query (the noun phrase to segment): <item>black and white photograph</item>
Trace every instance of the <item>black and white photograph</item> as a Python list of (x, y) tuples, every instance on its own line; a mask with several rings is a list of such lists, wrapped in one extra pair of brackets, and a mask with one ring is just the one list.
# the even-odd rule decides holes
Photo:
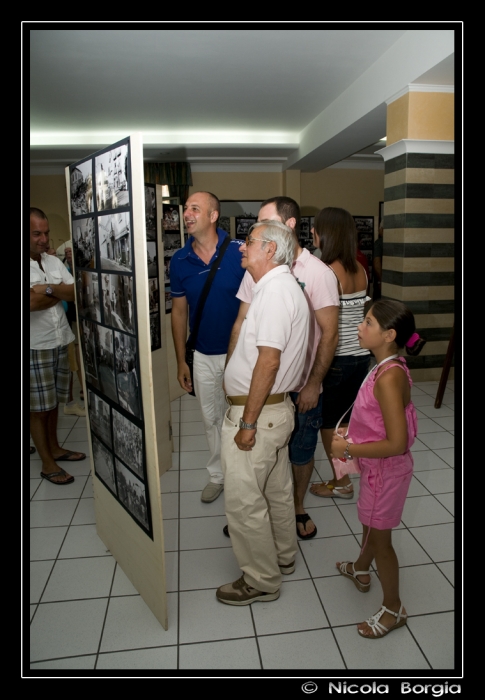
[(135, 519), (148, 531), (149, 526), (148, 519), (147, 491), (144, 483), (117, 459), (115, 461), (118, 486), (118, 495), (119, 499)]
[(171, 258), (165, 258), (164, 261), (164, 283), (166, 284), (170, 282), (170, 264)]
[(142, 430), (127, 418), (121, 415), (117, 410), (113, 409), (113, 430), (114, 450), (116, 457), (120, 459), (142, 479), (144, 478), (143, 465), (143, 435)]
[(229, 234), (231, 233), (230, 224), (230, 217), (228, 216), (224, 216), (220, 215), (218, 220), (217, 223), (217, 228), (219, 228), (225, 231)]
[(92, 444), (94, 467), (95, 473), (110, 490), (117, 496), (115, 473), (113, 462), (113, 455), (96, 436), (92, 434)]
[(158, 279), (154, 278), (149, 280), (149, 313), (159, 312), (159, 292)]
[(152, 352), (157, 349), (161, 348), (160, 318), (159, 312), (154, 314), (150, 314), (150, 327), (151, 349)]
[(252, 225), (257, 222), (257, 217), (250, 217), (252, 218), (244, 217), (237, 217), (235, 222), (236, 226), (236, 239), (245, 240), (247, 236)]
[(157, 220), (156, 215), (156, 189), (154, 185), (149, 185), (145, 184), (145, 210), (146, 232), (146, 240), (156, 240), (156, 224)]
[(356, 226), (358, 233), (367, 233), (374, 234), (374, 216), (353, 216)]
[(179, 206), (177, 205), (163, 204), (163, 210), (162, 227), (164, 231), (180, 231), (180, 225)]
[(138, 372), (138, 361), (136, 347), (136, 338), (120, 332), (115, 332), (115, 341), (116, 380), (118, 391), (119, 403), (126, 411), (131, 413), (138, 418), (141, 418), (141, 393)]
[(102, 304), (101, 304), (103, 319), (102, 321), (105, 326), (113, 326), (112, 313), (111, 295), (110, 278), (110, 274), (106, 273), (101, 273), (101, 288)]
[(70, 190), (71, 210), (72, 216), (87, 214), (94, 211), (93, 190), (93, 180), (92, 175), (93, 161), (90, 159), (71, 168), (70, 175)]
[(134, 311), (133, 288), (133, 280), (132, 276), (128, 275), (101, 273), (103, 304), (103, 310), (105, 321), (105, 325), (111, 326), (129, 333), (134, 333)]
[(100, 385), (100, 389), (103, 394), (118, 404), (118, 397), (116, 387), (114, 368), (113, 337), (114, 331), (99, 325), (95, 325), (95, 341), (96, 363)]
[(94, 321), (101, 322), (101, 317), (99, 293), (98, 273), (84, 270), (77, 270), (76, 275), (77, 309), (80, 316)]
[(102, 398), (92, 391), (88, 390), (88, 410), (91, 429), (111, 450), (113, 446), (112, 443), (110, 413), (110, 407)]
[(81, 268), (96, 268), (95, 235), (95, 221), (92, 216), (87, 218), (73, 220), (72, 225), (73, 232), (72, 237), (74, 252), (74, 258), (76, 269)]
[(181, 248), (181, 236), (180, 232), (164, 232), (163, 235), (164, 253), (164, 257), (168, 258), (172, 257), (175, 252)]
[(300, 222), (300, 233), (302, 238), (306, 238), (310, 237), (310, 217), (308, 216), (302, 216)]
[(84, 369), (86, 382), (89, 383), (99, 390), (101, 389), (98, 374), (96, 363), (96, 334), (97, 324), (84, 319), (79, 319), (79, 326), (84, 363)]
[(96, 194), (97, 211), (102, 211), (120, 208), (130, 205), (128, 183), (128, 146), (126, 143), (95, 157)]
[(172, 301), (171, 290), (170, 286), (165, 286), (165, 312), (167, 313), (171, 313), (172, 309)]
[(132, 271), (132, 250), (130, 216), (130, 212), (122, 212), (98, 217), (98, 233), (101, 263), (101, 268), (108, 270), (130, 272)]
[(158, 266), (157, 247), (155, 242), (147, 241), (147, 258), (148, 276), (149, 278), (158, 277)]

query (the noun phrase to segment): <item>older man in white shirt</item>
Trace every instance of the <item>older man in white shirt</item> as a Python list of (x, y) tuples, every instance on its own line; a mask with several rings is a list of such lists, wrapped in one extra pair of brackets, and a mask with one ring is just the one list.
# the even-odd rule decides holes
[(243, 572), (242, 577), (235, 582), (221, 586), (216, 594), (219, 601), (232, 605), (246, 605), (256, 601), (271, 601), (279, 598), (282, 572), (293, 572), (297, 547), (291, 471), (288, 460), (288, 443), (294, 424), (294, 408), (288, 393), (298, 385), (303, 371), (310, 323), (309, 308), (301, 287), (290, 272), (294, 254), (294, 239), (290, 228), (280, 222), (264, 220), (253, 225), (242, 249), (243, 257), (242, 266), (248, 270), (256, 283), (251, 304), (241, 329), (237, 343), (226, 367), (224, 381), (229, 408), (225, 416), (222, 432), (222, 464), (225, 477), (225, 506), (234, 553)]

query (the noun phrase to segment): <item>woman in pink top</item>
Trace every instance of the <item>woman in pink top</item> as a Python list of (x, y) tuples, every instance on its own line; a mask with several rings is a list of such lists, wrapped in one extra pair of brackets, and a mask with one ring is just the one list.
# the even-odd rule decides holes
[(363, 526), (363, 546), (356, 562), (337, 562), (337, 568), (342, 575), (352, 580), (359, 591), (366, 592), (370, 589), (369, 569), (374, 558), (383, 592), (383, 603), (381, 609), (366, 621), (358, 625), (358, 633), (365, 638), (377, 639), (406, 624), (407, 616), (399, 596), (399, 565), (391, 540), (392, 528), (399, 525), (413, 470), (413, 459), (410, 450), (417, 433), (416, 411), (411, 400), (411, 378), (404, 359), (398, 356), (398, 351), (405, 347), (408, 354), (417, 356), (425, 343), (416, 332), (414, 316), (400, 301), (380, 300), (373, 304), (358, 329), (359, 344), (373, 353), (377, 363), (362, 385), (356, 398), (349, 426), (349, 442), (339, 434), (334, 435), (331, 448), (333, 457), (341, 459), (358, 458), (361, 473), (359, 498), (357, 503), (359, 519)]

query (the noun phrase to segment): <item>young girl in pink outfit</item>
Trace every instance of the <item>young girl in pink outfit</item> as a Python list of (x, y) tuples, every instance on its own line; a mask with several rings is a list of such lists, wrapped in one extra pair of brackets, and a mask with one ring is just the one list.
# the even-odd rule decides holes
[(332, 456), (341, 459), (358, 458), (361, 473), (359, 498), (357, 503), (359, 519), (363, 526), (363, 546), (356, 562), (337, 562), (337, 568), (342, 575), (352, 580), (359, 591), (366, 592), (370, 589), (369, 569), (374, 558), (383, 591), (383, 603), (381, 609), (366, 621), (358, 625), (358, 634), (369, 639), (377, 639), (406, 624), (407, 615), (399, 596), (399, 565), (391, 540), (392, 529), (399, 524), (413, 471), (413, 459), (410, 450), (417, 433), (416, 411), (411, 400), (411, 378), (404, 358), (398, 356), (398, 351), (406, 347), (407, 354), (418, 355), (426, 341), (416, 333), (414, 316), (401, 302), (390, 300), (378, 300), (372, 305), (358, 329), (359, 344), (374, 354), (377, 364), (369, 374), (360, 389), (354, 405), (348, 430), (350, 442), (336, 433), (332, 440)]

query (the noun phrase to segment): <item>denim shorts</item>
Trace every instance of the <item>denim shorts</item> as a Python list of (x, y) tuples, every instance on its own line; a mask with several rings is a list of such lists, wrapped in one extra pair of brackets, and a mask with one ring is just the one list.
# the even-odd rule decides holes
[(347, 411), (341, 423), (347, 424), (352, 412), (348, 410), (355, 400), (360, 387), (369, 369), (371, 355), (355, 356), (335, 356), (333, 361), (323, 381), (322, 404), (322, 428), (327, 429), (334, 429), (342, 416)]
[[(322, 393), (320, 393), (318, 403), (316, 407), (305, 413), (299, 413), (297, 404), (295, 407), (295, 426), (289, 442), (289, 456), (291, 463), (297, 466), (303, 466), (310, 462), (314, 455), (318, 439), (319, 431), (322, 426)], [(298, 392), (289, 392), (294, 405), (298, 396)]]

